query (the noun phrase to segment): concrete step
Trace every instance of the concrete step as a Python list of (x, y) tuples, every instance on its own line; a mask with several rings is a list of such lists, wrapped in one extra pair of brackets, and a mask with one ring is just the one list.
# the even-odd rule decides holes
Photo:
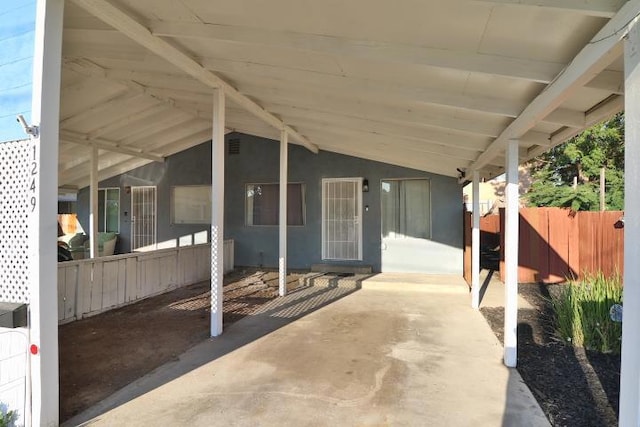
[(333, 273), (356, 274), (371, 274), (373, 270), (371, 265), (353, 265), (331, 264), (315, 264), (311, 266), (311, 272), (326, 273)]
[(371, 276), (371, 274), (360, 274), (338, 273), (327, 273), (311, 272), (298, 279), (300, 286), (330, 287), (349, 288), (360, 288), (362, 281)]

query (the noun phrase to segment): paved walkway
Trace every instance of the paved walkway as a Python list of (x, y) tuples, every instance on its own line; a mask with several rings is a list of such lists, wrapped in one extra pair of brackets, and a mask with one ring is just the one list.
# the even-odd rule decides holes
[(222, 336), (196, 346), (175, 361), (138, 380), (93, 408), (69, 421), (65, 425), (116, 425), (139, 426), (157, 425), (300, 426), (549, 426), (548, 422), (517, 372), (503, 366), (501, 346), (479, 312), (470, 309), (467, 287), (460, 278), (427, 276), (406, 278), (388, 275), (375, 277), (363, 283), (362, 289), (310, 287), (273, 301), (261, 314), (245, 318), (229, 327)]

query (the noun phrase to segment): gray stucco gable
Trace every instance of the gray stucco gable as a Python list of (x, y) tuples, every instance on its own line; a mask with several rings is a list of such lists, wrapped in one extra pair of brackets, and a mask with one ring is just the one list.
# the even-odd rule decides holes
[[(425, 272), (462, 274), (462, 205), (461, 188), (456, 179), (392, 165), (324, 151), (314, 154), (300, 146), (290, 144), (288, 181), (304, 184), (306, 219), (304, 226), (288, 226), (288, 267), (296, 269), (304, 269), (321, 262), (322, 178), (362, 177), (368, 179), (370, 191), (363, 193), (362, 205), (369, 207), (363, 213), (363, 261), (347, 263), (371, 265), (376, 272), (381, 270), (381, 183), (382, 179), (429, 178), (431, 185), (431, 240), (434, 247), (424, 259)], [(246, 185), (252, 183), (277, 183), (279, 174), (279, 142), (238, 133), (233, 133), (226, 136), (227, 145), (230, 140), (239, 141), (239, 154), (225, 154), (225, 238), (235, 239), (235, 265), (276, 267), (278, 254), (278, 226), (246, 226), (245, 209)], [(148, 185), (157, 187), (157, 242), (165, 242), (210, 229), (208, 225), (171, 224), (171, 187), (175, 185), (210, 185), (211, 145), (207, 142), (167, 158), (165, 164), (153, 163), (101, 182), (100, 188), (119, 187), (121, 196), (120, 221), (120, 237), (117, 250), (126, 253), (130, 248), (131, 218), (131, 199), (128, 188), (132, 186)], [(78, 198), (78, 216), (84, 228), (88, 229), (88, 188), (80, 190)]]

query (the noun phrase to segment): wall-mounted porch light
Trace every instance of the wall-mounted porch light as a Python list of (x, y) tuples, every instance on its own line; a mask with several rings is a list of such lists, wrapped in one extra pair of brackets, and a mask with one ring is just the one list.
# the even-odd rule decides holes
[(369, 190), (369, 186), (368, 179), (364, 179), (362, 183), (362, 191), (364, 192), (368, 192)]

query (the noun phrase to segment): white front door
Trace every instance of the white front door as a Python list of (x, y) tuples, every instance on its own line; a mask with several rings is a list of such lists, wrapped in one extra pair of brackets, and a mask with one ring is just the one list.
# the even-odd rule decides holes
[(146, 250), (156, 249), (156, 187), (151, 186), (131, 187), (131, 251), (139, 249)]
[(381, 268), (382, 272), (409, 272), (426, 273), (431, 272), (429, 258), (433, 256), (432, 252), (434, 248), (431, 240), (431, 216), (430, 183), (429, 179), (406, 179), (402, 180), (381, 180), (381, 205), (382, 245)]
[(341, 178), (337, 179), (322, 179), (322, 260), (362, 260), (362, 178)]

